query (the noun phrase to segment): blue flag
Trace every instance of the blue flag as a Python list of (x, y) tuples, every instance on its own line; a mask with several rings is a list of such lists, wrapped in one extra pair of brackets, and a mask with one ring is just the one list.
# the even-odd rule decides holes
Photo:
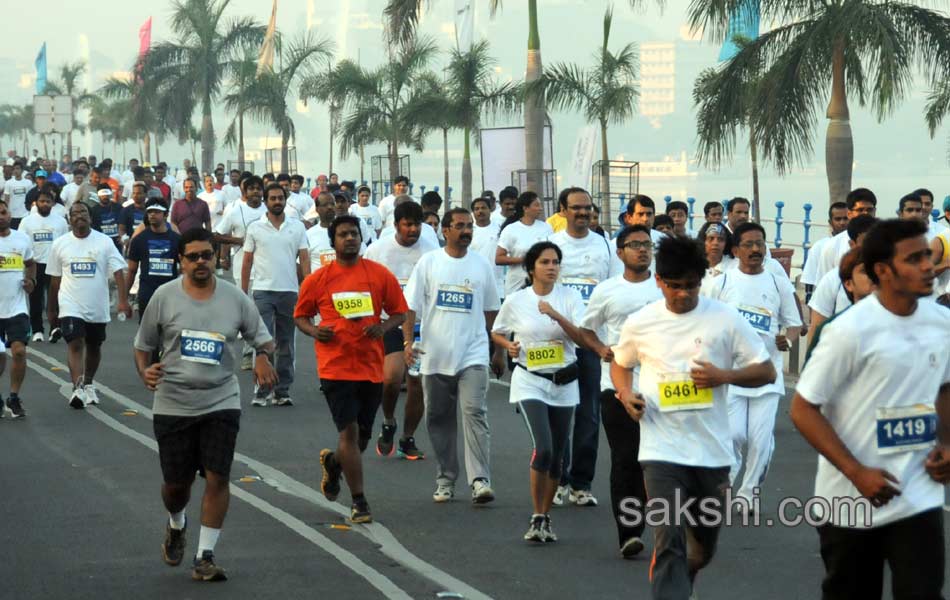
[(46, 43), (44, 42), (35, 60), (36, 76), (36, 95), (42, 95), (45, 93), (47, 84), (47, 66)]
[(747, 0), (735, 10), (731, 16), (726, 36), (719, 55), (719, 61), (731, 60), (738, 53), (739, 48), (734, 41), (734, 36), (741, 36), (750, 39), (758, 38), (760, 23), (760, 8), (758, 0)]

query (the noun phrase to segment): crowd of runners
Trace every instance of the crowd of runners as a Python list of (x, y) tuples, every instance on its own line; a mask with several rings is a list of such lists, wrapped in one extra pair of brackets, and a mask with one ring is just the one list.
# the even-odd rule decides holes
[[(206, 479), (192, 577), (210, 582), (227, 578), (214, 553), (228, 507), (230, 471), (242, 415), (237, 369), (254, 371), (253, 407), (293, 407), (295, 334), (313, 337), (318, 379), (339, 437), (319, 454), (321, 492), (334, 501), (347, 485), (353, 523), (372, 522), (369, 493), (383, 493), (363, 480), (362, 453), (436, 463), (432, 502), (447, 503), (464, 494), (475, 506), (494, 502), (487, 400), (490, 378), (509, 378), (508, 396), (522, 417), (533, 450), (528, 460), (527, 544), (556, 543), (552, 505), (597, 506), (592, 490), (602, 424), (610, 451), (610, 496), (620, 556), (631, 559), (652, 545), (650, 576), (653, 598), (685, 599), (695, 595), (696, 576), (715, 554), (720, 521), (651, 523), (652, 544), (643, 521), (624, 518), (630, 506), (696, 501), (707, 514), (753, 513), (772, 458), (777, 410), (786, 394), (782, 354), (803, 335), (810, 352), (790, 405), (792, 423), (819, 454), (814, 496), (866, 500), (829, 516), (817, 531), (825, 573), (823, 599), (881, 598), (886, 561), (894, 598), (941, 598), (944, 570), (943, 487), (950, 479), (950, 231), (930, 218), (934, 194), (921, 188), (900, 198), (896, 218), (879, 219), (874, 192), (858, 188), (827, 211), (832, 235), (813, 245), (802, 273), (807, 310), (785, 268), (771, 256), (765, 229), (750, 219), (750, 203), (743, 198), (705, 204), (702, 225), (691, 231), (687, 204), (671, 201), (661, 215), (645, 194), (632, 197), (612, 238), (599, 226), (599, 209), (584, 188), (565, 188), (547, 220), (539, 196), (510, 187), (481, 195), (464, 208), (446, 206), (436, 191), (410, 197), (408, 177), (395, 177), (390, 194), (375, 203), (370, 188), (323, 175), (305, 192), (302, 177), (217, 169), (203, 177), (189, 164), (172, 176), (164, 163), (152, 168), (133, 160), (122, 173), (109, 161), (86, 157), (75, 162), (9, 160), (0, 205), (0, 338), (11, 359), (5, 417), (22, 418), (28, 413), (23, 386), (28, 344), (66, 342), (72, 391), (67, 404), (77, 411), (99, 403), (95, 381), (111, 316), (140, 319), (134, 343), (135, 367), (153, 396), (154, 431), (159, 450), (166, 518), (163, 561), (176, 566), (186, 557), (186, 508), (196, 473)], [(415, 433), (424, 422), (431, 448), (419, 448)]]

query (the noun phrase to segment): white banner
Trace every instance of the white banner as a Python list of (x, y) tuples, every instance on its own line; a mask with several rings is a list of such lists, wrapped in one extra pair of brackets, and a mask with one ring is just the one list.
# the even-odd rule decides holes
[[(505, 127), (503, 128), (484, 128), (479, 131), (482, 173), (482, 189), (495, 191), (496, 198), (501, 189), (512, 184), (512, 172), (526, 168), (525, 143), (524, 127)], [(543, 168), (549, 170), (553, 169), (552, 135), (551, 128), (546, 125), (543, 130)], [(556, 188), (560, 185), (555, 181)]]
[(572, 153), (571, 165), (568, 174), (568, 180), (563, 182), (563, 187), (578, 186), (590, 190), (590, 176), (591, 170), (600, 140), (600, 130), (598, 126), (589, 125), (579, 129)]

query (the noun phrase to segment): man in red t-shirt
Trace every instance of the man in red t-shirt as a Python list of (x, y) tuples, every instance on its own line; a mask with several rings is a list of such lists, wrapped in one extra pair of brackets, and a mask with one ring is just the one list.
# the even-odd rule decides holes
[[(304, 334), (313, 337), (321, 386), (339, 433), (337, 450), (324, 449), (319, 453), (323, 474), (320, 488), (329, 501), (335, 500), (339, 493), (341, 471), (352, 494), (351, 521), (358, 523), (372, 522), (372, 517), (363, 490), (361, 455), (372, 436), (373, 422), (382, 397), (384, 353), (383, 335), (402, 325), (408, 308), (398, 281), (385, 266), (359, 257), (362, 241), (359, 219), (346, 215), (335, 219), (327, 232), (336, 253), (336, 260), (308, 276), (301, 286), (294, 316), (296, 325)], [(310, 320), (320, 315), (320, 324), (316, 326)], [(384, 321), (379, 317), (384, 310), (389, 317)]]

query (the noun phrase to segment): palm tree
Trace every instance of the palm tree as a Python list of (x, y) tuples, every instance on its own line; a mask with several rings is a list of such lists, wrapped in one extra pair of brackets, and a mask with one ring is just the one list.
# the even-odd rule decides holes
[(222, 90), (230, 63), (246, 49), (259, 47), (264, 34), (264, 27), (247, 17), (224, 22), (224, 13), (231, 0), (174, 0), (170, 25), (179, 40), (162, 42), (151, 49), (146, 59), (146, 67), (152, 74), (153, 92), (160, 98), (160, 113), (178, 134), (187, 133), (194, 112), (201, 107), (201, 167), (206, 173), (213, 168), (215, 143), (212, 109)]
[(238, 168), (244, 171), (245, 155), (244, 117), (247, 110), (248, 100), (251, 88), (255, 81), (257, 68), (256, 59), (248, 56), (233, 63), (230, 81), (229, 93), (223, 98), (227, 113), (235, 115), (225, 133), (224, 142), (225, 146), (237, 146), (237, 154)]
[(33, 123), (34, 119), (33, 110), (33, 103), (18, 106), (9, 104), (0, 106), (0, 135), (4, 135), (9, 136), (14, 146), (17, 144), (17, 138), (22, 140), (24, 150), (22, 156), (28, 156), (28, 150), (29, 136), (33, 129)]
[(608, 7), (603, 18), (603, 32), (602, 45), (594, 55), (594, 65), (586, 70), (574, 63), (557, 63), (545, 70), (539, 80), (528, 88), (538, 88), (546, 97), (549, 104), (554, 108), (581, 110), (589, 123), (599, 123), (601, 134), (601, 195), (605, 215), (610, 215), (610, 197), (608, 135), (608, 124), (622, 124), (635, 115), (639, 91), (636, 81), (639, 69), (637, 44), (629, 43), (616, 53), (611, 52), (608, 47), (612, 18), (612, 9)]
[[(871, 0), (826, 1), (804, 0), (760, 0), (762, 20), (781, 23), (777, 27), (745, 45), (722, 67), (718, 87), (710, 91), (724, 98), (739, 98), (761, 68), (762, 82), (753, 92), (749, 122), (755, 143), (764, 158), (771, 161), (781, 174), (812, 154), (812, 132), (820, 106), (828, 99), (825, 161), (831, 202), (843, 200), (850, 189), (854, 150), (848, 103), (849, 95), (862, 107), (869, 104), (880, 121), (903, 100), (915, 69), (920, 69), (934, 85), (950, 60), (950, 19), (935, 11), (908, 3)], [(698, 0), (690, 6), (690, 23), (695, 30), (702, 29), (716, 41), (724, 37), (729, 19), (747, 0)]]
[(99, 89), (99, 93), (106, 99), (127, 101), (128, 113), (124, 115), (134, 132), (136, 138), (141, 138), (143, 146), (142, 161), (151, 162), (151, 135), (160, 129), (156, 97), (149, 93), (150, 84), (146, 79), (151, 76), (143, 70), (138, 69), (138, 64), (127, 77), (118, 77), (114, 76), (107, 78), (105, 84)]

